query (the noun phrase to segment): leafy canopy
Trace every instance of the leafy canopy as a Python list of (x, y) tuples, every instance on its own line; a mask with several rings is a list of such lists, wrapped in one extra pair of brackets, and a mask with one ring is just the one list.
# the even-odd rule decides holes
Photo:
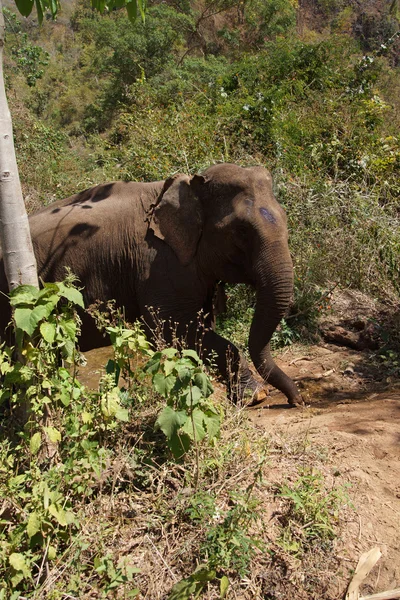
[[(118, 9), (125, 7), (127, 11), (129, 19), (133, 22), (136, 20), (139, 12), (143, 20), (145, 16), (146, 0), (91, 0), (92, 7), (101, 13)], [(19, 11), (24, 17), (28, 17), (31, 13), (35, 4), (40, 25), (43, 21), (43, 17), (45, 12), (49, 11), (54, 19), (56, 18), (58, 12), (59, 4), (58, 0), (14, 0)]]

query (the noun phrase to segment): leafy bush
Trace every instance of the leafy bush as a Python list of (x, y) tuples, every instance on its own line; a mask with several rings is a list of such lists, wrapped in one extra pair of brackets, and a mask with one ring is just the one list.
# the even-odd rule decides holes
[(157, 419), (156, 423), (166, 436), (170, 448), (176, 458), (181, 458), (188, 450), (192, 443), (196, 444), (207, 436), (209, 440), (218, 435), (220, 426), (220, 415), (208, 398), (212, 394), (213, 389), (207, 376), (204, 372), (203, 364), (194, 350), (182, 350), (181, 357), (176, 349), (170, 348), (155, 353), (145, 367), (146, 371), (152, 375), (153, 388), (167, 401), (167, 406), (163, 408)]

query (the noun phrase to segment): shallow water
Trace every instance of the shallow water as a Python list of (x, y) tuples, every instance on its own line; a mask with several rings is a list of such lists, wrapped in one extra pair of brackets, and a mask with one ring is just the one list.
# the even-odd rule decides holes
[(113, 350), (111, 345), (106, 347), (97, 348), (84, 353), (84, 356), (87, 362), (86, 366), (79, 366), (77, 369), (77, 377), (81, 383), (90, 389), (97, 390), (99, 380), (104, 371), (108, 360), (113, 357)]

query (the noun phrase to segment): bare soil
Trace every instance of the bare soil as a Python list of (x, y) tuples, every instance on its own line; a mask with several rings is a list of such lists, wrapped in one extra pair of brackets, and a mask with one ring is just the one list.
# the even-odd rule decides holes
[(350, 578), (361, 554), (375, 546), (379, 547), (383, 555), (364, 583), (361, 593), (365, 595), (400, 587), (400, 383), (382, 380), (374, 364), (370, 363), (369, 354), (327, 344), (323, 346), (313, 346), (306, 349), (293, 348), (283, 353), (277, 361), (286, 372), (298, 381), (305, 403), (303, 408), (289, 409), (284, 395), (275, 391), (259, 406), (249, 410), (251, 420), (269, 431), (284, 430), (287, 435), (306, 435), (309, 443), (324, 447), (328, 454), (328, 461), (340, 477), (350, 483), (349, 494), (354, 505), (357, 518), (348, 522), (337, 547), (337, 557), (343, 562), (339, 569)]

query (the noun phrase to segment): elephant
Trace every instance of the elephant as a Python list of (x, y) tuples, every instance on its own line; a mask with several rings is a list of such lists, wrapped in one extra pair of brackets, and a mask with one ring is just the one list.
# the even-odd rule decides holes
[[(228, 163), (214, 164), (198, 175), (177, 174), (163, 181), (142, 183), (121, 181), (98, 185), (68, 198), (54, 202), (28, 217), (40, 278), (44, 281), (58, 281), (64, 278), (67, 265), (84, 286), (83, 293), (86, 306), (95, 302), (115, 299), (117, 306), (124, 307), (126, 320), (132, 322), (141, 317), (150, 338), (155, 326), (155, 311), (164, 325), (164, 336), (168, 344), (172, 337), (170, 322), (175, 322), (174, 334), (184, 338), (188, 347), (196, 348), (204, 359), (214, 354), (220, 375), (228, 382), (237, 382), (243, 370), (248, 376), (247, 367), (234, 344), (220, 336), (210, 327), (205, 327), (199, 340), (198, 329), (198, 312), (210, 304), (217, 282), (245, 283), (256, 287), (256, 306), (248, 343), (251, 358), (262, 379), (285, 394), (290, 404), (301, 404), (301, 396), (295, 384), (275, 363), (271, 355), (269, 341), (291, 301), (293, 290), (293, 268), (288, 243), (286, 213), (274, 197), (271, 174), (263, 167), (243, 167)], [(82, 351), (106, 344), (91, 317), (84, 313), (80, 346)], [(10, 313), (2, 294), (0, 331), (4, 329)], [(8, 292), (2, 261), (0, 267), (0, 290)]]

